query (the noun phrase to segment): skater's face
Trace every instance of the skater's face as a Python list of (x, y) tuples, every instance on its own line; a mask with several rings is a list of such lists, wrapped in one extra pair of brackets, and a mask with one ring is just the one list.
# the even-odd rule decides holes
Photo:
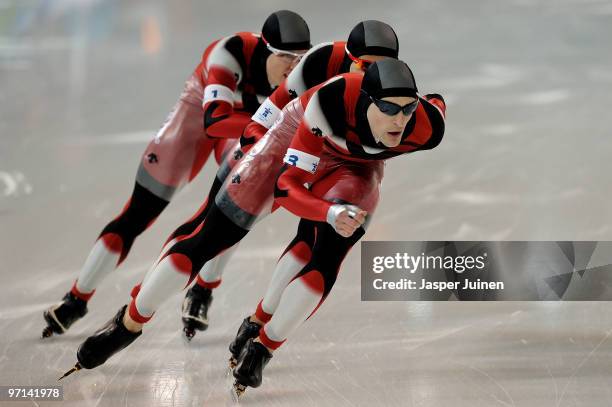
[(386, 97), (379, 100), (374, 99), (368, 108), (367, 113), (367, 117), (371, 131), (376, 141), (382, 143), (387, 147), (395, 147), (401, 142), (402, 134), (418, 103), (417, 98), (403, 96), (401, 97)]
[(349, 55), (353, 61), (349, 67), (350, 72), (365, 72), (370, 65), (375, 62), (388, 58), (388, 57), (384, 56), (372, 55), (361, 55), (359, 58), (353, 57), (349, 53)]
[(266, 63), (266, 68), (268, 81), (272, 88), (279, 86), (287, 77), (299, 62), (301, 58), (308, 50), (285, 51), (287, 52), (275, 49), (268, 57)]

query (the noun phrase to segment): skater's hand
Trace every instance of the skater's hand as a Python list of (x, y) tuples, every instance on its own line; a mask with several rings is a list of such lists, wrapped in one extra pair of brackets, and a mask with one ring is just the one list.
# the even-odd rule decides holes
[(344, 237), (350, 237), (365, 221), (367, 213), (366, 211), (360, 210), (358, 212), (354, 212), (349, 210), (344, 210), (346, 211), (341, 212), (337, 218), (335, 228), (340, 235)]
[(337, 233), (344, 237), (350, 237), (358, 228), (362, 226), (366, 219), (367, 212), (353, 205), (333, 205), (328, 212), (327, 220), (334, 228)]

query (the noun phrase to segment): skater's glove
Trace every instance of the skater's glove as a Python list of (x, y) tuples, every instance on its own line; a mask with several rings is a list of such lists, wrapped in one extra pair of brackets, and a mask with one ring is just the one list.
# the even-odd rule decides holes
[(366, 219), (367, 212), (354, 205), (349, 205), (335, 204), (330, 207), (327, 214), (327, 221), (334, 229), (337, 233), (344, 237), (350, 237), (358, 228), (362, 226)]

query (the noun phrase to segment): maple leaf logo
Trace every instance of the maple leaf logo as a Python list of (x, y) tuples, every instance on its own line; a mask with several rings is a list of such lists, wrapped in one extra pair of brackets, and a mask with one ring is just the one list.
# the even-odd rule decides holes
[(311, 132), (317, 136), (318, 137), (323, 137), (323, 133), (321, 129), (315, 126), (316, 127), (311, 128)]

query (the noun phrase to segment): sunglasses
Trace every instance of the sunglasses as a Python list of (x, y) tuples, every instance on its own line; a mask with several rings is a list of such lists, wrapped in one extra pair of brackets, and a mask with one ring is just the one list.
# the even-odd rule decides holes
[(281, 50), (274, 47), (269, 44), (265, 39), (266, 38), (261, 37), (266, 45), (267, 49), (272, 53), (275, 55), (288, 60), (292, 61), (301, 59), (306, 53), (308, 51), (306, 51), (302, 53), (298, 53), (286, 50)]
[(415, 112), (418, 106), (419, 102), (418, 98), (414, 101), (403, 106), (390, 102), (379, 99), (376, 99), (370, 96), (369, 96), (371, 100), (378, 108), (381, 112), (389, 116), (395, 116), (401, 111), (404, 116), (409, 116)]
[(364, 59), (359, 58), (352, 55), (346, 46), (345, 45), (345, 50), (348, 56), (356, 66), (359, 70), (366, 71), (375, 61)]

